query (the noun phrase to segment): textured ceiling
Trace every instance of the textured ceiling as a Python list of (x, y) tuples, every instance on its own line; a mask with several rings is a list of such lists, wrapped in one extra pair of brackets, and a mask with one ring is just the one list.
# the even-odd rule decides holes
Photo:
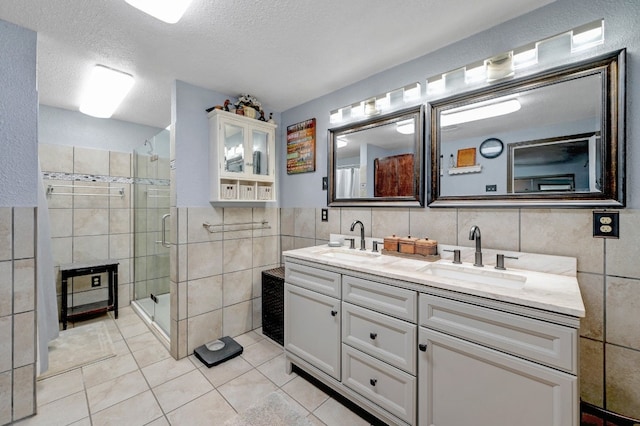
[(77, 111), (82, 87), (92, 66), (98, 63), (130, 73), (137, 79), (134, 87), (113, 118), (162, 128), (169, 124), (172, 81), (178, 79), (197, 86), (232, 95), (250, 93), (276, 111), (283, 111), (420, 56), (549, 3), (554, 0), (283, 0), (274, 1), (236, 0), (194, 0), (181, 21), (173, 25), (161, 22), (133, 8), (123, 0), (1, 0), (0, 18), (38, 32), (38, 80), (40, 103)]

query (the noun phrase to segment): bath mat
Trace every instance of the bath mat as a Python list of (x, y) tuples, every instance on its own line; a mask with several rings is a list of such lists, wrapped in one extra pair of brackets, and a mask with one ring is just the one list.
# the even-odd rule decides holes
[(245, 411), (230, 419), (225, 424), (225, 426), (312, 426), (312, 424), (307, 418), (296, 412), (290, 404), (278, 393), (272, 392), (259, 402)]
[(40, 380), (70, 371), (92, 363), (106, 359), (115, 356), (114, 347), (104, 322), (95, 322), (59, 332), (59, 337), (50, 342), (48, 347), (49, 351), (49, 369), (37, 378)]

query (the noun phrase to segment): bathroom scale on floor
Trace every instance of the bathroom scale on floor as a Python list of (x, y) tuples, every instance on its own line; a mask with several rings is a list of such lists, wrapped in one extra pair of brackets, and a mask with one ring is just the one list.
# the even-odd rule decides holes
[(209, 368), (240, 355), (243, 351), (243, 347), (230, 337), (226, 336), (218, 340), (200, 346), (194, 350), (194, 355)]

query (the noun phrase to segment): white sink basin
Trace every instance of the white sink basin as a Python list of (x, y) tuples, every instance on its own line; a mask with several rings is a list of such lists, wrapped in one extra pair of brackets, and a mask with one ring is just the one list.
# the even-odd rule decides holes
[(355, 249), (334, 249), (332, 250), (327, 250), (317, 253), (321, 256), (337, 259), (352, 261), (356, 261), (360, 262), (366, 259), (372, 259), (380, 257), (380, 254), (367, 251), (363, 251)]
[(518, 289), (523, 287), (528, 277), (516, 273), (504, 272), (496, 270), (491, 267), (478, 267), (448, 264), (433, 264), (420, 270), (434, 276), (446, 278), (458, 281), (463, 281), (478, 284), (511, 288)]

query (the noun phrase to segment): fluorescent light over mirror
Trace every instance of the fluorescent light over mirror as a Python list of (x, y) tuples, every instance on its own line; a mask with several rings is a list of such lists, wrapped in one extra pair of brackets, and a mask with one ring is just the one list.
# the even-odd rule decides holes
[(87, 85), (83, 94), (79, 110), (83, 113), (92, 116), (100, 118), (110, 118), (125, 97), (133, 85), (134, 81), (133, 77), (129, 74), (100, 65), (96, 65), (93, 69)]
[(409, 134), (413, 134), (415, 131), (414, 119), (407, 119), (409, 120), (399, 121), (396, 125), (396, 129), (399, 133), (407, 135)]
[(443, 127), (469, 122), (495, 117), (512, 113), (520, 110), (521, 106), (520, 102), (516, 99), (510, 99), (502, 101), (496, 102), (462, 110), (456, 109), (441, 113), (440, 124)]
[(170, 24), (174, 24), (179, 21), (192, 1), (193, 0), (125, 0), (128, 4), (154, 17), (155, 18)]

